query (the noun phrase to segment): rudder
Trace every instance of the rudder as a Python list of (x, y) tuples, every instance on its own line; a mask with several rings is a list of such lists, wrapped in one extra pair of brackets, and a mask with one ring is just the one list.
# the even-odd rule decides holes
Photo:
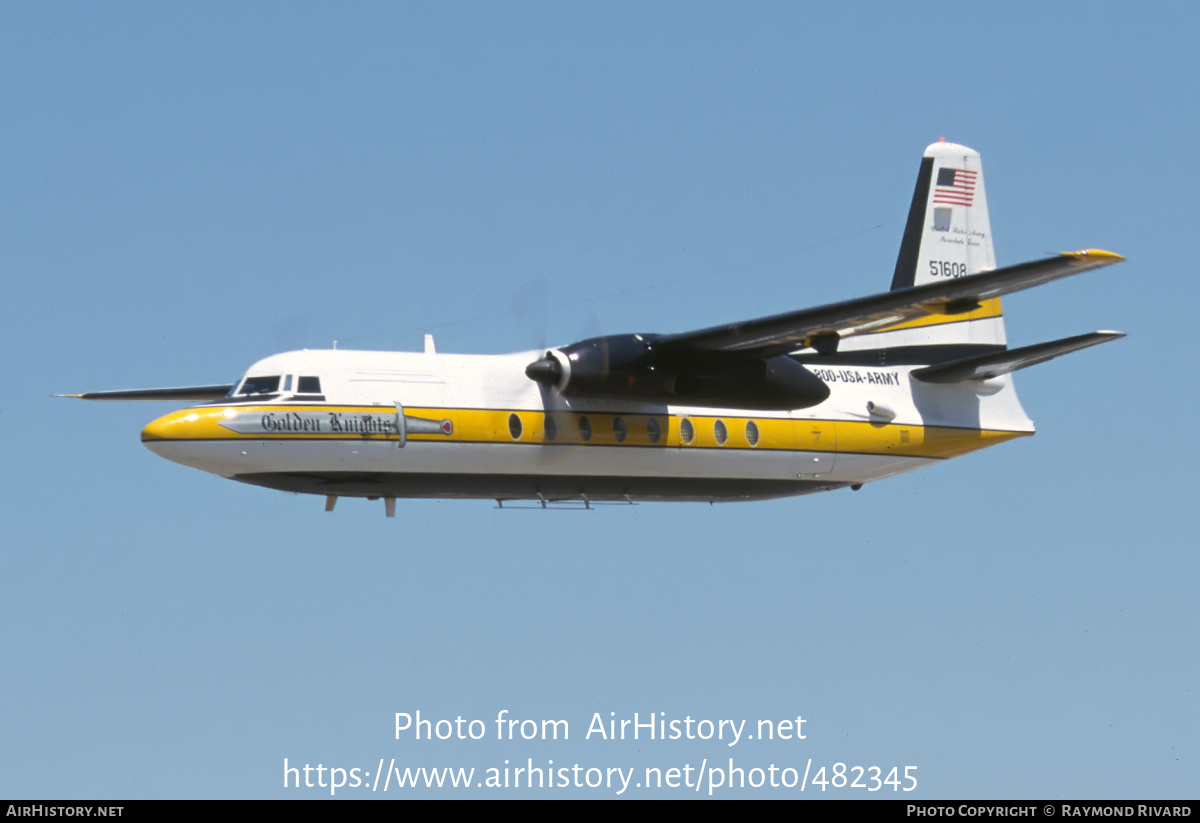
[[(996, 267), (980, 156), (978, 152), (961, 145), (939, 141), (925, 149), (892, 281), (892, 290), (989, 271)], [(1000, 299), (983, 301), (980, 308), (963, 314), (930, 316), (898, 325), (885, 331), (891, 335), (904, 329), (904, 343), (974, 343), (1003, 345), (1005, 341)]]

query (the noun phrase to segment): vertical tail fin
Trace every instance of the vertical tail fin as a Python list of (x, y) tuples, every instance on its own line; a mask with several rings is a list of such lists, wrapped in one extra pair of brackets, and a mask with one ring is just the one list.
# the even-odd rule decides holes
[[(891, 286), (895, 290), (995, 269), (995, 260), (980, 155), (968, 147), (939, 141), (925, 149)], [(903, 323), (886, 330), (890, 345), (951, 344), (973, 343), (1003, 345), (1005, 341), (1000, 299), (985, 300), (980, 308), (963, 314), (933, 316)]]

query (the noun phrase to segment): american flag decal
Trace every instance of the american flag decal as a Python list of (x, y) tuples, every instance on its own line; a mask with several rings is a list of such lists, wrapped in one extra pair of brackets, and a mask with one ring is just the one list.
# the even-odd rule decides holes
[(941, 168), (938, 172), (933, 202), (937, 204), (972, 206), (976, 182), (977, 172), (959, 169)]

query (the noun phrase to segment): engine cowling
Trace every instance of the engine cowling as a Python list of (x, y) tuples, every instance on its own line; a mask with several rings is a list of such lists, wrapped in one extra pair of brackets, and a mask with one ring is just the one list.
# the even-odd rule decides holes
[(656, 367), (650, 339), (641, 335), (615, 335), (585, 340), (560, 349), (552, 350), (526, 368), (527, 376), (540, 383), (554, 387), (567, 396), (584, 395), (603, 397), (628, 397), (632, 399), (661, 396), (663, 390), (662, 379)]
[(829, 386), (787, 355), (764, 359), (723, 356), (719, 353), (691, 354), (656, 348), (654, 335), (618, 335), (590, 339), (551, 351), (525, 368), (528, 377), (565, 395), (730, 408), (767, 409), (778, 410), (804, 408), (819, 404), (829, 396)]

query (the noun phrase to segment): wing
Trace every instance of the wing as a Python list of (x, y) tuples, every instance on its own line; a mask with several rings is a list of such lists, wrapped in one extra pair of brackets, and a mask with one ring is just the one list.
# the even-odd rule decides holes
[(1124, 257), (1107, 251), (1093, 249), (1059, 254), (1053, 257), (967, 276), (900, 289), (862, 298), (727, 325), (660, 337), (655, 342), (656, 347), (666, 351), (694, 353), (721, 352), (755, 358), (771, 357), (811, 346), (821, 351), (834, 350), (839, 338), (879, 329), (926, 315), (955, 315), (977, 309), (982, 301), (1029, 288), (1058, 279), (1123, 261)]
[(233, 387), (232, 385), (209, 385), (207, 386), (197, 386), (131, 390), (104, 391), (75, 394), (56, 395), (63, 397), (71, 397), (90, 400), (151, 400), (174, 401), (197, 400), (197, 401), (216, 400), (226, 396)]

